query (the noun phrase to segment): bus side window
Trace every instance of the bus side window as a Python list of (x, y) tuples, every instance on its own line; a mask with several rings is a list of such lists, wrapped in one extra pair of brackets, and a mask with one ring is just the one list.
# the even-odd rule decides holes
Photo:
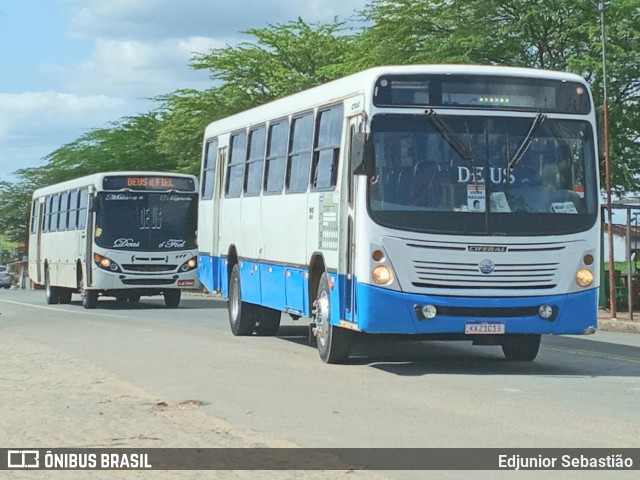
[(211, 200), (213, 197), (215, 181), (216, 164), (218, 140), (214, 139), (206, 143), (201, 186), (201, 195), (203, 200)]
[(66, 231), (68, 226), (69, 199), (69, 192), (65, 192), (60, 195), (60, 203), (59, 222), (59, 226), (58, 231)]
[(39, 224), (39, 216), (40, 204), (39, 200), (35, 200), (32, 202), (31, 223), (31, 233), (34, 234), (38, 232), (40, 227)]
[(51, 197), (52, 204), (51, 209), (51, 214), (50, 231), (54, 232), (58, 231), (58, 227), (60, 207), (60, 196), (61, 195), (57, 194)]
[(311, 112), (302, 116), (292, 119), (289, 153), (287, 169), (287, 192), (293, 193), (306, 191), (309, 183), (312, 143), (313, 131), (313, 113)]
[(313, 159), (312, 189), (325, 190), (335, 187), (337, 179), (338, 166), (342, 134), (343, 118), (343, 106), (341, 104), (318, 113), (316, 142)]
[(267, 146), (264, 187), (265, 193), (281, 193), (284, 185), (286, 162), (288, 131), (288, 121), (284, 120), (276, 123), (272, 123), (269, 127), (269, 132)]
[(247, 156), (245, 172), (244, 191), (246, 195), (259, 195), (261, 191), (265, 152), (266, 132), (265, 126), (261, 126), (250, 130)]
[(69, 202), (68, 225), (68, 230), (75, 230), (77, 227), (77, 221), (78, 199), (78, 192), (77, 190), (70, 193)]
[(226, 184), (226, 197), (240, 197), (243, 187), (244, 169), (246, 154), (246, 145), (247, 135), (245, 130), (231, 135), (231, 148), (228, 161)]
[(50, 231), (51, 209), (51, 197), (45, 197), (44, 200), (45, 209), (44, 207), (44, 213), (43, 232), (48, 232)]
[(79, 192), (78, 216), (77, 225), (78, 229), (85, 229), (87, 222), (88, 198), (88, 189), (84, 189)]

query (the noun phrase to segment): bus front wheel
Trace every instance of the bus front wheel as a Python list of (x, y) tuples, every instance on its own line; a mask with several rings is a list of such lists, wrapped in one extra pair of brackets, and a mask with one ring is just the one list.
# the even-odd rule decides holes
[(85, 309), (94, 309), (97, 307), (98, 299), (98, 292), (94, 290), (84, 290), (82, 298), (82, 304)]
[(242, 297), (240, 280), (239, 265), (234, 265), (230, 276), (228, 290), (229, 294), (228, 305), (229, 322), (233, 335), (238, 336), (245, 336), (252, 335), (257, 323), (256, 312), (256, 306), (242, 301)]
[(508, 361), (533, 361), (536, 357), (539, 351), (541, 339), (541, 334), (512, 334), (506, 336), (502, 344), (502, 349), (505, 356)]
[(176, 308), (179, 306), (181, 298), (181, 290), (168, 290), (164, 292), (164, 299), (166, 307), (171, 308)]
[(320, 357), (324, 363), (343, 363), (349, 358), (353, 333), (348, 330), (334, 326), (330, 322), (330, 300), (328, 279), (326, 272), (322, 274), (318, 287), (316, 298), (313, 305), (312, 317), (315, 325), (314, 332), (317, 339), (317, 344)]

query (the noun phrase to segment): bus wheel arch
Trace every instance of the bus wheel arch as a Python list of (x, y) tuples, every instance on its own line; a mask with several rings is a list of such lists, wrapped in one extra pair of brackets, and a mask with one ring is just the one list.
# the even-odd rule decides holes
[(76, 279), (77, 291), (78, 293), (82, 293), (82, 289), (84, 288), (83, 273), (83, 269), (81, 260), (78, 259), (76, 262)]
[(308, 297), (311, 305), (316, 297), (321, 277), (326, 270), (324, 259), (321, 253), (316, 252), (312, 256), (309, 265), (309, 286)]
[(239, 263), (237, 251), (235, 245), (230, 245), (227, 256), (227, 278), (228, 282), (230, 281), (232, 272), (235, 265)]
[(322, 255), (314, 255), (310, 264), (310, 293), (311, 309), (312, 329), (317, 341), (318, 350), (321, 360), (326, 363), (338, 364), (346, 362), (349, 358), (353, 336), (353, 332), (331, 324), (331, 306), (329, 280)]

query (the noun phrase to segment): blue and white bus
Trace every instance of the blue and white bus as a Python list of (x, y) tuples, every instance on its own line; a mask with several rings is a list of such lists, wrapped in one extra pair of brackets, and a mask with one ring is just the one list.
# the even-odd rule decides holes
[(590, 334), (596, 330), (599, 275), (599, 188), (595, 107), (586, 81), (574, 74), (508, 67), (415, 65), (370, 69), (211, 123), (205, 130), (199, 210), (199, 278), (206, 288), (228, 298), (230, 326), (234, 335), (276, 335), (282, 313), (308, 318), (323, 362), (340, 363), (348, 359), (355, 334), (406, 334), (442, 340), (469, 340), (480, 345), (501, 345), (507, 360), (530, 361), (537, 356), (542, 334)]
[(191, 175), (129, 171), (99, 173), (48, 186), (35, 191), (33, 195), (29, 243), (29, 269), (31, 280), (38, 285), (44, 285), (47, 304), (70, 303), (74, 292), (81, 294), (83, 306), (89, 309), (96, 308), (99, 296), (113, 297), (122, 302), (138, 303), (141, 296), (163, 295), (166, 307), (178, 307), (182, 289), (197, 289), (197, 222), (198, 188), (197, 178)]

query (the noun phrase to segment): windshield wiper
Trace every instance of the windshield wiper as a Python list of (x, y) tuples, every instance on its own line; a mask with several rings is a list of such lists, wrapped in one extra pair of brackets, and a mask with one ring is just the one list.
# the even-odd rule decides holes
[(523, 140), (517, 149), (512, 158), (508, 162), (506, 175), (508, 176), (510, 171), (515, 167), (526, 153), (531, 145), (533, 141), (533, 135), (538, 128), (540, 127), (547, 117), (544, 113), (538, 113), (532, 123), (528, 131)]
[(473, 152), (470, 145), (464, 145), (456, 133), (431, 109), (426, 109), (425, 114), (440, 134), (459, 156), (464, 159), (473, 163)]

